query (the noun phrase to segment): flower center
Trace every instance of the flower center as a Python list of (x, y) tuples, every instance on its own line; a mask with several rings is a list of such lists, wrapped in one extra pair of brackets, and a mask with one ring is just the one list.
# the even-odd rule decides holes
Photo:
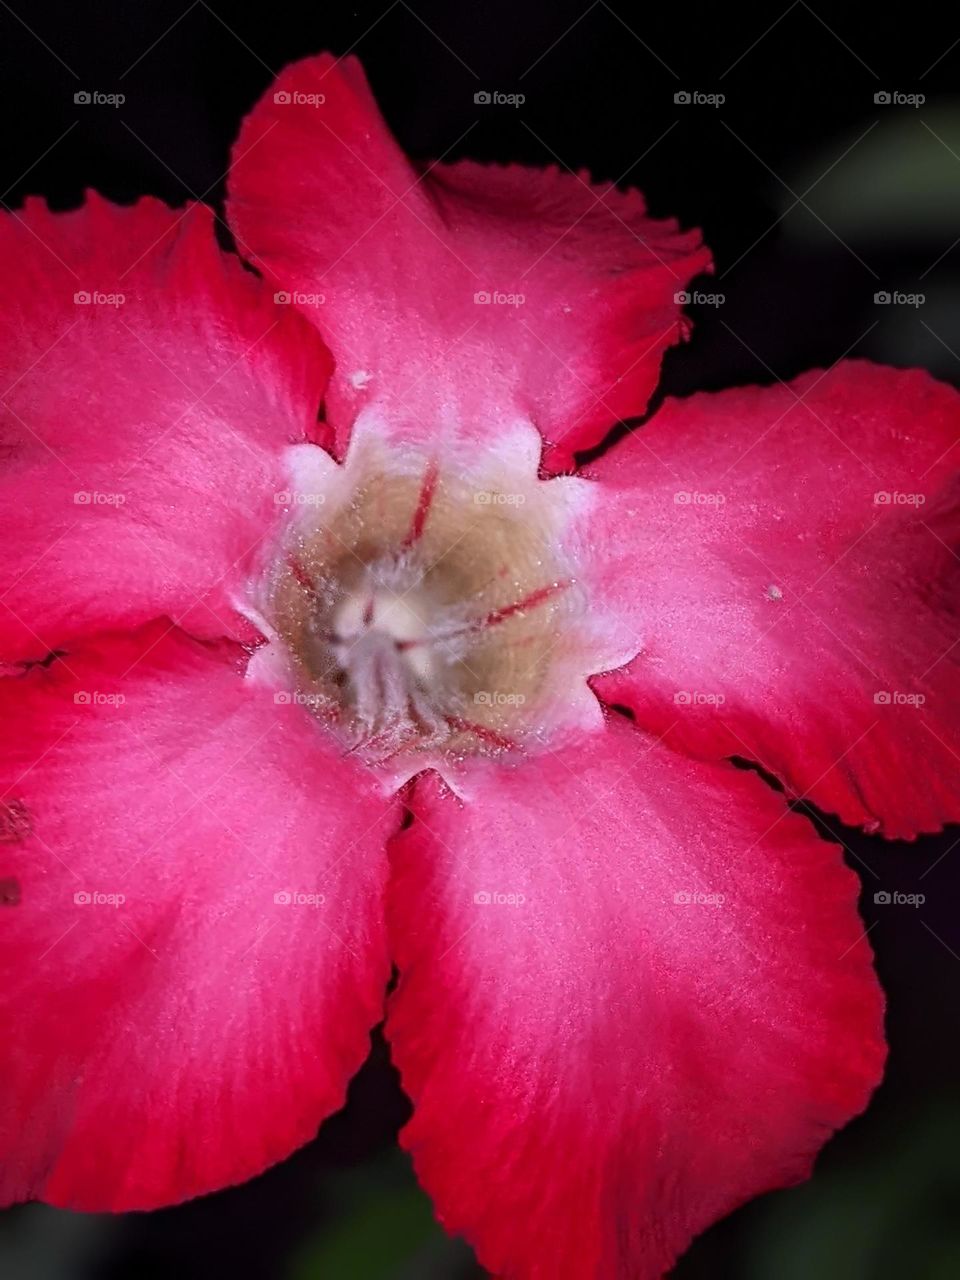
[[(582, 480), (539, 481), (534, 460), (516, 476), (497, 466), (470, 476), (416, 455), (386, 455), (377, 447), (355, 448), (340, 467), (314, 447), (300, 445), (290, 515), (282, 546), (257, 593), (256, 608), (275, 638), (267, 656), (284, 667), (287, 687), (354, 752), (375, 766), (412, 754), (419, 768), (462, 756), (528, 750), (546, 742), (559, 719), (588, 721), (600, 714), (584, 676), (598, 668), (584, 652), (584, 594), (560, 549), (572, 509), (585, 499)], [(304, 457), (320, 474), (303, 475)]]

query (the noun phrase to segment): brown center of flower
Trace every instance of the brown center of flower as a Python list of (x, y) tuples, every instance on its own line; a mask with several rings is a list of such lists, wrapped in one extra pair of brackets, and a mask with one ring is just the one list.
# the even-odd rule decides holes
[(295, 534), (272, 573), (263, 612), (291, 658), (297, 698), (367, 760), (376, 764), (408, 751), (459, 755), (520, 749), (543, 735), (563, 689), (556, 678), (570, 652), (571, 621), (582, 612), (581, 591), (556, 555), (547, 483), (532, 480), (515, 491), (478, 485), (426, 461), (398, 472), (369, 457), (310, 499), (301, 495)]

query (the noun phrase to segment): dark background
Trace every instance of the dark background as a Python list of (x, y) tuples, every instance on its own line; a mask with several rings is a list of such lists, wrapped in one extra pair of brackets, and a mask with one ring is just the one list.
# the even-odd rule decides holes
[[(716, 257), (721, 306), (694, 309), (695, 340), (666, 359), (664, 388), (672, 393), (785, 378), (850, 354), (925, 368), (960, 383), (960, 22), (932, 7), (778, 3), (766, 8), (673, 4), (644, 8), (597, 0), (507, 0), (465, 6), (425, 0), (299, 7), (281, 0), (241, 7), (222, 0), (143, 0), (135, 5), (0, 0), (1, 192), (10, 209), (37, 192), (61, 209), (76, 205), (89, 186), (122, 203), (148, 192), (176, 204), (190, 197), (221, 203), (230, 143), (244, 114), (284, 63), (322, 49), (359, 53), (392, 128), (414, 156), (559, 164), (642, 187), (654, 212), (702, 227)], [(958, 830), (908, 846), (863, 837), (828, 822), (864, 882), (863, 912), (889, 1001), (890, 1066), (871, 1108), (827, 1147), (810, 1184), (758, 1200), (702, 1236), (676, 1271), (679, 1278), (945, 1280), (960, 1275), (959, 931), (956, 922)], [(393, 1139), (408, 1110), (378, 1036), (370, 1060), (352, 1087), (346, 1111), (329, 1120), (314, 1144), (244, 1187), (152, 1215), (87, 1217), (26, 1205), (0, 1218), (0, 1270), (11, 1280), (118, 1280), (217, 1275), (285, 1280), (457, 1280), (478, 1275), (467, 1248), (442, 1236)], [(922, 307), (877, 306), (873, 295), (882, 290), (925, 294)], [(521, 108), (474, 104), (480, 89), (527, 95)], [(126, 94), (122, 108), (74, 104), (80, 90)], [(876, 905), (880, 889), (925, 894), (922, 907)], [(676, 104), (675, 92), (724, 93), (721, 106)], [(875, 102), (875, 93), (924, 94), (920, 107)]]

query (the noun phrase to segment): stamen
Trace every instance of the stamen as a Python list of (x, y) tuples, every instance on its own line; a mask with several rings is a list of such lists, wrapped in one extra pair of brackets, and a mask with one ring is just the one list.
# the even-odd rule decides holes
[(564, 583), (553, 583), (538, 589), (520, 601), (493, 611), (467, 628), (471, 630), (479, 630), (494, 626), (521, 612), (534, 608), (560, 591), (564, 590), (570, 584)]
[(571, 584), (563, 582), (545, 586), (536, 590), (522, 600), (495, 610), (452, 631), (418, 638), (397, 644), (400, 650), (420, 645), (428, 645), (439, 641), (443, 641), (498, 625), (519, 613), (524, 612), (536, 607), (552, 596), (567, 588)]
[(402, 544), (402, 549), (407, 549), (417, 542), (423, 533), (426, 522), (434, 497), (438, 476), (438, 467), (435, 460), (429, 463), (424, 474), (416, 507), (413, 516), (410, 528)]

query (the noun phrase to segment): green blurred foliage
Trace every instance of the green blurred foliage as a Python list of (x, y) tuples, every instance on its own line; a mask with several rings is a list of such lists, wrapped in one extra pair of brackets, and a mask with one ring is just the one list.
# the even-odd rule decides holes
[(325, 1181), (322, 1188), (326, 1205), (332, 1206), (336, 1217), (299, 1246), (287, 1275), (287, 1280), (466, 1280), (481, 1275), (467, 1246), (448, 1237), (437, 1223), (430, 1200), (420, 1188), (406, 1159), (393, 1151), (379, 1159)]
[(960, 103), (951, 102), (920, 108), (877, 105), (876, 124), (865, 133), (862, 127), (846, 137), (831, 138), (828, 148), (816, 152), (788, 179), (791, 189), (815, 209), (822, 222), (794, 202), (794, 196), (784, 189), (781, 198), (785, 229), (794, 239), (819, 242), (833, 240), (831, 232), (856, 243), (914, 240), (944, 241), (944, 248), (960, 235)]
[[(917, 107), (876, 104), (874, 122), (848, 135), (831, 138), (828, 145), (807, 157), (788, 177), (789, 188), (775, 191), (785, 243), (793, 253), (850, 255), (863, 267), (863, 338), (856, 353), (899, 366), (924, 367), (941, 379), (960, 382), (960, 171), (960, 102), (955, 100)], [(875, 292), (897, 290), (922, 300), (916, 305), (875, 306)], [(842, 299), (825, 299), (826, 306), (844, 303)]]
[(877, 1123), (869, 1134), (873, 1144), (840, 1169), (818, 1172), (812, 1181), (768, 1199), (766, 1211), (744, 1241), (744, 1280), (811, 1280), (955, 1280), (960, 1274), (960, 1103), (945, 1099), (931, 1103), (898, 1126)]

